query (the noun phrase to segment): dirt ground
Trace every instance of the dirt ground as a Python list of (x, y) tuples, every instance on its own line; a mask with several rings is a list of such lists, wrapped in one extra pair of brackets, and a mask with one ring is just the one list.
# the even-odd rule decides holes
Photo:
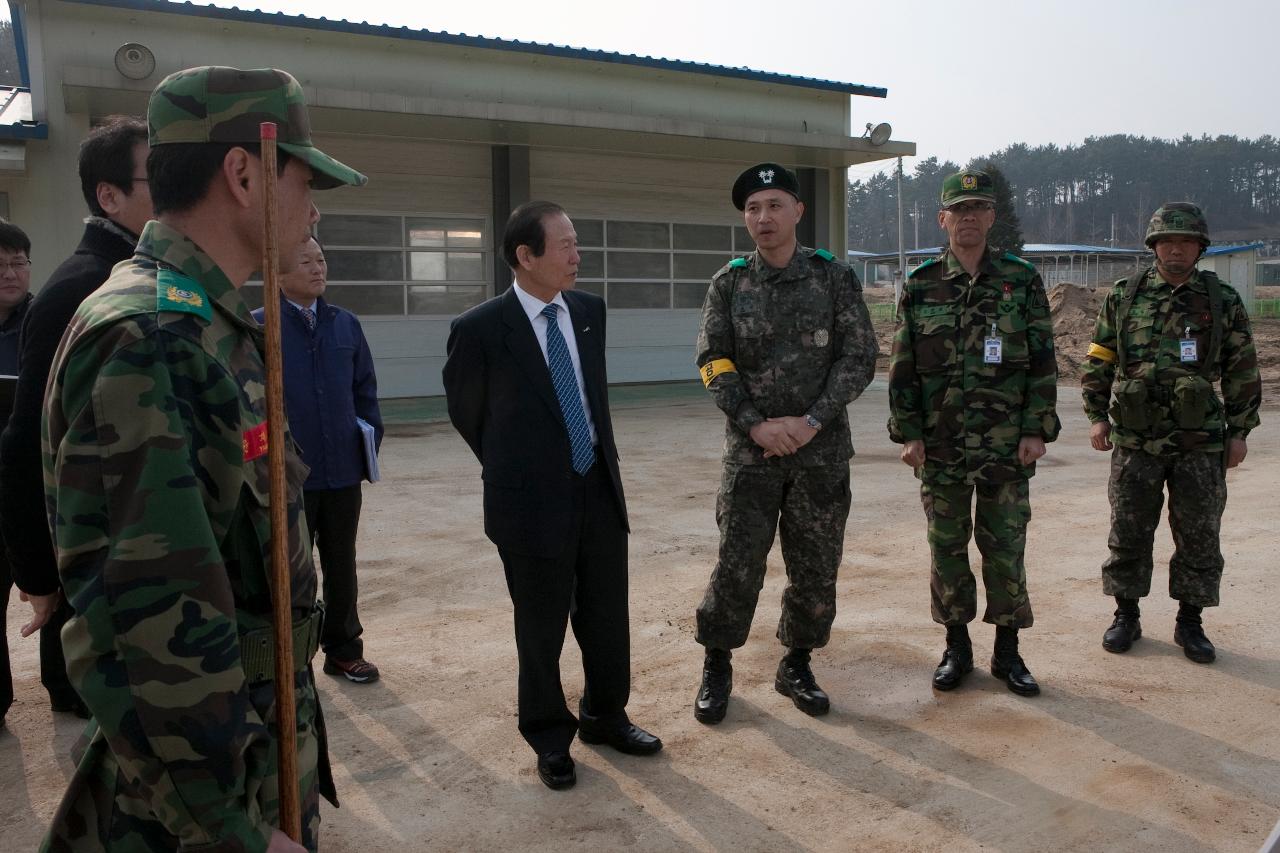
[[(481, 531), (479, 465), (446, 425), (398, 429), (383, 446), (384, 482), (366, 489), (360, 551), (367, 656), (383, 668), (382, 682), (360, 687), (320, 675), (342, 808), (323, 810), (325, 853), (546, 850), (605, 851), (1047, 850), (1256, 851), (1280, 816), (1280, 623), (1276, 622), (1275, 519), (1257, 509), (1280, 505), (1280, 410), (1268, 407), (1243, 467), (1230, 473), (1222, 607), (1207, 612), (1207, 631), (1220, 649), (1216, 665), (1193, 665), (1171, 641), (1175, 607), (1164, 592), (1171, 545), (1166, 529), (1157, 534), (1154, 594), (1144, 602), (1144, 637), (1126, 656), (1107, 654), (1099, 644), (1113, 605), (1101, 594), (1098, 567), (1105, 554), (1107, 456), (1089, 450), (1076, 390), (1061, 389), (1064, 432), (1035, 476), (1027, 565), (1037, 624), (1023, 633), (1023, 653), (1045, 692), (1030, 700), (1011, 694), (981, 667), (955, 693), (934, 694), (928, 681), (942, 649), (942, 630), (929, 619), (926, 543), (916, 484), (884, 432), (887, 404), (882, 377), (851, 409), (858, 454), (852, 463), (854, 503), (847, 530), (837, 617), (830, 646), (815, 655), (816, 676), (834, 699), (830, 716), (809, 719), (771, 688), (780, 648), (774, 636), (784, 572), (775, 548), (750, 641), (735, 657), (735, 690), (726, 722), (705, 728), (691, 714), (702, 652), (693, 639), (693, 613), (716, 557), (715, 497), (723, 419), (707, 400), (614, 410), (631, 513), (632, 718), (665, 739), (660, 756), (641, 759), (575, 743), (579, 785), (552, 793), (536, 780), (533, 755), (516, 733), (514, 651), (509, 603), (496, 553)], [(25, 612), (14, 596), (8, 612), (18, 700), (0, 740), (0, 851), (33, 850), (72, 770), (67, 753), (81, 725), (47, 709), (36, 671), (36, 643), (16, 639)], [(580, 659), (571, 639), (563, 656), (564, 679), (573, 704), (581, 691)], [(994, 632), (978, 623), (975, 650), (985, 662)]]

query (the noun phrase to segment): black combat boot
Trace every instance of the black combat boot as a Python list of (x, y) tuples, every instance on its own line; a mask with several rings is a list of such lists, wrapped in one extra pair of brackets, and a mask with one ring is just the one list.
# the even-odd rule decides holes
[(708, 648), (705, 655), (704, 666), (700, 688), (695, 701), (694, 716), (700, 722), (710, 725), (718, 723), (724, 719), (732, 686), (731, 652), (723, 649)]
[(780, 662), (775, 680), (775, 688), (778, 693), (790, 697), (797, 708), (807, 714), (814, 716), (824, 715), (829, 711), (830, 705), (828, 696), (817, 684), (810, 667), (810, 648), (792, 648)]
[(1213, 663), (1216, 658), (1216, 651), (1214, 646), (1204, 633), (1202, 626), (1201, 614), (1202, 608), (1181, 602), (1175, 624), (1174, 643), (1183, 648), (1186, 658), (1198, 663)]
[(1032, 696), (1039, 694), (1040, 688), (1018, 653), (1018, 628), (1006, 626), (997, 626), (993, 655), (990, 662), (990, 670), (992, 675), (1005, 681), (1009, 690), (1019, 695)]
[(1114, 614), (1114, 620), (1104, 634), (1102, 644), (1104, 649), (1113, 653), (1127, 652), (1135, 641), (1142, 636), (1138, 599), (1122, 598), (1117, 596), (1116, 601), (1118, 606)]
[(967, 674), (974, 669), (972, 647), (966, 624), (946, 626), (946, 648), (941, 662), (936, 669), (932, 679), (934, 688), (944, 691), (950, 690), (958, 686)]

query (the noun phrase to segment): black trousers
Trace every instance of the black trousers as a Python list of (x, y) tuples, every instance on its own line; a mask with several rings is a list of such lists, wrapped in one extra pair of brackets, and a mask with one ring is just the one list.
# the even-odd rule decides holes
[(575, 477), (573, 534), (561, 557), (551, 559), (534, 557), (498, 548), (514, 607), (515, 635), (519, 662), (518, 701), (519, 731), (536, 752), (567, 752), (577, 730), (577, 721), (566, 705), (559, 664), (567, 623), (571, 623), (582, 657), (586, 684), (579, 711), (607, 726), (624, 719), (630, 688), (627, 554), (627, 538), (603, 464), (597, 461), (584, 477)]
[[(50, 619), (40, 630), (39, 642), (41, 682), (50, 695), (51, 701), (66, 704), (74, 700), (77, 695), (68, 678), (59, 632), (73, 613), (66, 601), (62, 600)], [(10, 566), (2, 541), (0, 543), (0, 719), (4, 716), (12, 705), (14, 697), (7, 634), (7, 609), (13, 585)]]
[(363, 657), (362, 626), (358, 616), (357, 603), (358, 596), (356, 544), (362, 500), (361, 485), (357, 484), (347, 488), (304, 491), (305, 512), (312, 545), (317, 548), (322, 579), (322, 597), (326, 607), (321, 646), (325, 654), (340, 660), (351, 660)]

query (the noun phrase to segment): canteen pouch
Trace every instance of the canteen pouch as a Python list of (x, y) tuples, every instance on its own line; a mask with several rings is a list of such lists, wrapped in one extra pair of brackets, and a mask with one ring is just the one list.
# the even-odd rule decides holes
[(1204, 378), (1198, 375), (1189, 375), (1178, 378), (1174, 383), (1172, 405), (1175, 421), (1180, 429), (1193, 430), (1202, 428), (1208, 415), (1213, 394), (1212, 385)]
[(1140, 379), (1125, 379), (1115, 383), (1113, 388), (1114, 400), (1110, 413), (1117, 425), (1132, 431), (1145, 431), (1152, 428), (1148, 385)]

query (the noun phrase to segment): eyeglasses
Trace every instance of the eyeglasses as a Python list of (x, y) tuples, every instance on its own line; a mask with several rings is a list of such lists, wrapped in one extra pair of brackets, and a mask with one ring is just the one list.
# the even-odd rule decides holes
[(20, 274), (26, 271), (31, 265), (30, 259), (16, 259), (8, 262), (0, 261), (0, 273), (12, 272), (16, 274)]
[(963, 216), (972, 213), (977, 213), (995, 209), (994, 205), (988, 202), (962, 202), (945, 208), (946, 211), (958, 216)]

